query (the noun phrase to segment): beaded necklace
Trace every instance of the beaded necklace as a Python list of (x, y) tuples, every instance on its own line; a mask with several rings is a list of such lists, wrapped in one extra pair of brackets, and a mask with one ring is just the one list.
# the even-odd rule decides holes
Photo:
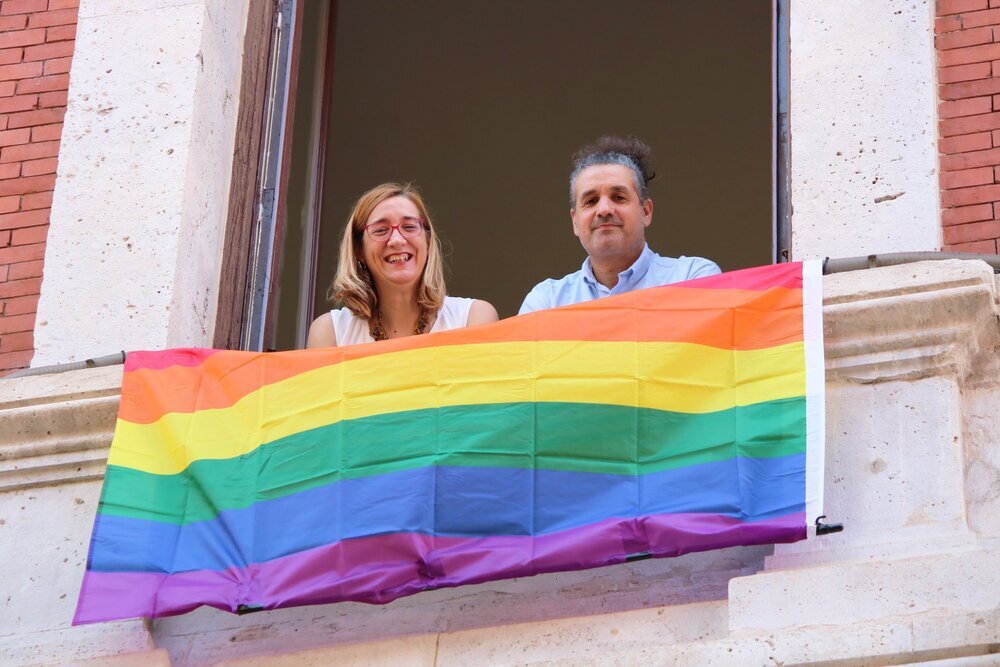
[[(388, 336), (385, 330), (382, 319), (381, 312), (378, 312), (376, 320), (370, 327), (370, 335), (376, 341), (388, 340)], [(428, 315), (425, 309), (421, 307), (416, 327), (412, 333), (415, 335), (420, 335), (424, 333), (428, 323)]]

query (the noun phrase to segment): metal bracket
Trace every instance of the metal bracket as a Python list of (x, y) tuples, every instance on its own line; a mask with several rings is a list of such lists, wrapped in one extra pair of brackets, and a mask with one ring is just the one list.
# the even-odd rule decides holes
[(845, 526), (841, 523), (825, 523), (821, 521), (826, 518), (826, 515), (818, 516), (815, 521), (816, 532), (817, 536), (842, 532)]

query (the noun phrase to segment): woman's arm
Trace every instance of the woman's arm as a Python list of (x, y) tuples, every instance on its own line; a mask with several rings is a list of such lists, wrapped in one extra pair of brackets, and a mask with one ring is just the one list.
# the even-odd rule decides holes
[(310, 327), (306, 344), (307, 349), (326, 347), (333, 347), (337, 346), (337, 341), (331, 317), (329, 313), (325, 313), (313, 321)]
[(481, 300), (475, 300), (470, 309), (467, 322), (467, 326), (496, 322), (499, 318), (496, 309), (488, 302)]

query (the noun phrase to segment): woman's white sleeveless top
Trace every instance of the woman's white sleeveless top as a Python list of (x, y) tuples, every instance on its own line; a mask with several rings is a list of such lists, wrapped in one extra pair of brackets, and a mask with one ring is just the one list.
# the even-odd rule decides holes
[[(370, 334), (367, 321), (359, 320), (348, 307), (330, 311), (338, 346), (375, 342)], [(430, 331), (432, 333), (466, 326), (474, 299), (447, 296), (442, 307), (439, 311), (435, 322)]]

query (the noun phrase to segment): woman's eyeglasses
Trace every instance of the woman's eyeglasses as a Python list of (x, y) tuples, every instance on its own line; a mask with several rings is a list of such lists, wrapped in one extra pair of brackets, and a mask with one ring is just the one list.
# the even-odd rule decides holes
[(382, 221), (369, 224), (365, 226), (364, 230), (373, 241), (383, 241), (388, 239), (391, 235), (393, 229), (397, 229), (404, 238), (414, 238), (420, 235), (425, 229), (420, 219), (408, 219), (397, 225)]

